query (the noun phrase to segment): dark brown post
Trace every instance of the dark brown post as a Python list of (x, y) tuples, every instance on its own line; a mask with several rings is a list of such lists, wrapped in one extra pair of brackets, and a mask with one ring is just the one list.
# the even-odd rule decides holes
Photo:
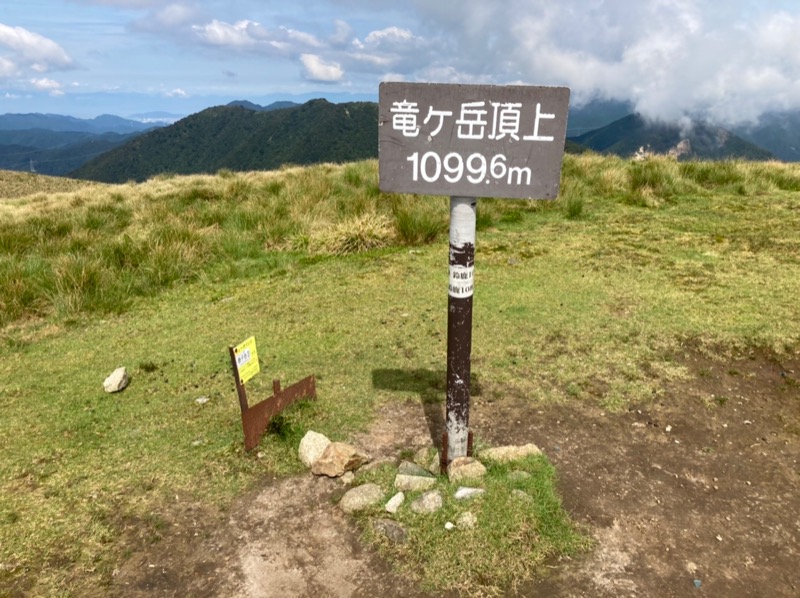
[(450, 232), (448, 310), (447, 365), (446, 433), (447, 446), (442, 449), (447, 455), (447, 463), (458, 457), (466, 456), (468, 452), (469, 426), (471, 353), (474, 276), (474, 263), (476, 228), (476, 198), (450, 197)]
[(249, 407), (248, 406), (247, 396), (245, 387), (240, 378), (236, 357), (235, 348), (231, 346), (229, 350), (230, 357), (233, 370), (233, 374), (242, 414), (246, 413)]

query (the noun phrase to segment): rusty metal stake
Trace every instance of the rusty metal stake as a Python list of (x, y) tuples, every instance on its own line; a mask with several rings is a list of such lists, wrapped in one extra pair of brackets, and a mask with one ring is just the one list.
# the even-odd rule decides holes
[[(445, 431), (442, 436), (442, 451), (440, 457), (440, 473), (446, 476), (449, 463), (448, 456), (448, 433)], [(466, 456), (471, 457), (473, 456), (473, 434), (471, 430), (468, 434), (467, 451)]]
[(235, 382), (239, 399), (246, 450), (251, 450), (257, 446), (271, 419), (296, 401), (303, 398), (316, 399), (315, 377), (312, 375), (282, 390), (280, 380), (273, 379), (273, 396), (266, 399), (252, 406), (248, 406), (247, 396), (245, 388), (239, 377), (234, 348), (229, 348)]

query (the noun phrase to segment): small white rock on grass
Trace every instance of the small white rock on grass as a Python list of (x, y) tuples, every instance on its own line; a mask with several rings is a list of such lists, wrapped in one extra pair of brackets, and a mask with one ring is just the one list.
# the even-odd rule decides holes
[(130, 384), (130, 378), (125, 367), (120, 367), (116, 369), (104, 380), (103, 385), (105, 392), (110, 393), (115, 393), (124, 390)]
[(403, 503), (405, 499), (405, 494), (402, 492), (398, 492), (386, 503), (385, 508), (386, 511), (392, 514), (395, 514)]

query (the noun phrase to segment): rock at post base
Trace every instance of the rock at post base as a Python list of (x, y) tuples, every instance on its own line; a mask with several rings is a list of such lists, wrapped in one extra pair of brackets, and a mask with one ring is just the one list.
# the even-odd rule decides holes
[(389, 519), (379, 519), (373, 522), (373, 527), (376, 532), (377, 533), (387, 538), (391, 542), (397, 544), (404, 544), (407, 540), (407, 531), (401, 524)]
[(436, 479), (430, 476), (423, 476), (407, 475), (398, 473), (395, 478), (394, 483), (394, 487), (398, 490), (411, 492), (416, 491), (427, 490), (435, 486), (436, 482)]
[(383, 500), (384, 493), (377, 484), (369, 483), (355, 487), (346, 492), (340, 501), (339, 506), (344, 512), (350, 514), (368, 508), (377, 504)]
[(402, 492), (398, 492), (385, 504), (385, 509), (388, 513), (395, 514), (403, 503), (405, 499), (405, 494)]
[(447, 472), (449, 480), (453, 482), (470, 479), (478, 479), (483, 477), (486, 473), (486, 468), (478, 461), (471, 457), (458, 457), (449, 464)]
[(337, 442), (333, 442), (325, 448), (322, 454), (314, 463), (311, 470), (314, 475), (324, 475), (330, 477), (338, 477), (342, 475), (347, 471), (352, 471), (357, 469), (370, 460), (370, 457), (355, 447), (345, 443)]
[(415, 454), (414, 459), (414, 463), (435, 475), (439, 473), (440, 465), (440, 458), (438, 450), (432, 447), (426, 447), (418, 450)]
[(327, 437), (322, 434), (309, 430), (305, 435), (299, 444), (298, 455), (301, 461), (309, 468), (321, 457), (327, 447), (331, 442)]
[(479, 488), (463, 487), (459, 487), (455, 493), (453, 497), (457, 500), (467, 500), (483, 494), (486, 492), (485, 489)]
[(443, 507), (443, 499), (441, 493), (436, 490), (432, 490), (425, 493), (411, 503), (410, 507), (413, 512), (420, 514), (425, 514), (434, 513)]
[(404, 460), (400, 465), (394, 481), (394, 485), (397, 490), (404, 491), (416, 491), (427, 490), (431, 488), (435, 485), (436, 481), (435, 477), (423, 468), (413, 463)]
[(119, 367), (108, 376), (103, 383), (104, 390), (108, 393), (114, 393), (122, 391), (129, 385), (130, 379), (125, 367)]
[(485, 449), (480, 452), (480, 459), (487, 461), (491, 461), (499, 463), (506, 463), (516, 461), (532, 455), (541, 455), (542, 451), (534, 444), (530, 443), (522, 446), (502, 446)]

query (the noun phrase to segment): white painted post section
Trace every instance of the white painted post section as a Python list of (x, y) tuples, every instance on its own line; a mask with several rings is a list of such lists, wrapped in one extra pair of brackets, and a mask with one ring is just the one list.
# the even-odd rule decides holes
[(477, 199), (473, 197), (450, 197), (450, 242), (448, 308), (447, 377), (446, 429), (447, 435), (447, 462), (467, 455), (469, 432), (470, 373), (473, 292), (474, 286), (474, 261), (476, 234), (476, 209)]

